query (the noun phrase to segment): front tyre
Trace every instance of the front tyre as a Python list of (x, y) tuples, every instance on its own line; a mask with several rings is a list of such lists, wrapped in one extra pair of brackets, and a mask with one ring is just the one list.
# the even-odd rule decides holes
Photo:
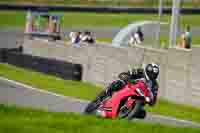
[(136, 118), (140, 119), (144, 119), (146, 116), (146, 111), (144, 109), (140, 111), (136, 117)]
[(95, 111), (97, 111), (95, 110), (99, 107), (100, 103), (100, 101), (99, 103), (96, 99), (95, 101), (90, 102), (87, 106), (84, 111), (85, 114), (91, 114)]
[(135, 118), (140, 119), (144, 119), (146, 116), (146, 111), (144, 109), (138, 110), (136, 110), (135, 108), (129, 113), (127, 118), (129, 119), (127, 120), (131, 120)]
[(146, 116), (146, 111), (144, 109), (144, 105), (140, 103), (137, 103), (133, 109), (128, 115), (128, 117), (127, 115), (128, 120), (132, 120), (133, 118), (144, 119)]

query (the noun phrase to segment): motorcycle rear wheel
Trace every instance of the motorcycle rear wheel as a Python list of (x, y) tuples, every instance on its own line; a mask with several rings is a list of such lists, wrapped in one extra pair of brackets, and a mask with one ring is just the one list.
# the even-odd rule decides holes
[[(126, 107), (125, 105), (128, 100), (129, 97), (125, 97), (127, 98), (124, 98), (121, 102), (119, 106), (118, 113), (118, 118), (126, 118), (128, 115), (132, 110), (132, 109)], [(133, 106), (133, 108), (134, 108), (134, 107)]]
[(126, 118), (130, 112), (130, 110), (128, 108), (124, 107), (120, 108), (120, 109), (118, 113), (118, 118)]

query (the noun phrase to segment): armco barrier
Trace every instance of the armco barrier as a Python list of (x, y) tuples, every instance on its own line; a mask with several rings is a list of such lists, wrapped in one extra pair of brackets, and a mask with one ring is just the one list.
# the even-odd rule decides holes
[(45, 73), (59, 77), (69, 80), (81, 80), (82, 74), (82, 66), (79, 64), (75, 64), (59, 60), (46, 58), (42, 57), (34, 56), (26, 54), (21, 53), (19, 49), (3, 49), (1, 52), (2, 57), (2, 61), (7, 63), (10, 64), (21, 67), (26, 68)]
[[(0, 10), (15, 10), (13, 11), (20, 10), (30, 10), (53, 11), (58, 11), (75, 12), (92, 12), (109, 13), (147, 13), (145, 14), (153, 13), (157, 14), (158, 12), (158, 8), (154, 8), (134, 7), (108, 7), (102, 6), (104, 7), (97, 6), (99, 7), (83, 6), (46, 6), (28, 5), (18, 5), (4, 4), (0, 4)], [(181, 8), (181, 13), (184, 14), (199, 14), (200, 10), (199, 8)], [(171, 14), (171, 8), (165, 8), (164, 6), (163, 11), (163, 13), (170, 14)]]
[(191, 72), (192, 80), (191, 84), (192, 88), (192, 93), (191, 91), (192, 98), (191, 100), (193, 104), (198, 104), (199, 106), (200, 102), (200, 99), (199, 101), (200, 97), (200, 64), (199, 60), (200, 54), (200, 47), (194, 47), (192, 50), (192, 68)]
[[(128, 71), (129, 65), (135, 66), (152, 62), (159, 63), (161, 71), (159, 78), (160, 87), (159, 96), (169, 100), (181, 103), (186, 103), (196, 105), (200, 105), (200, 91), (199, 71), (197, 66), (193, 67), (198, 60), (199, 50), (190, 50), (176, 49), (174, 48), (166, 50), (159, 50), (141, 47), (127, 48), (114, 48), (110, 46), (101, 44), (89, 45), (81, 44), (81, 47), (74, 47), (71, 45), (67, 45), (63, 43), (37, 41), (36, 40), (32, 41), (26, 41), (23, 46), (24, 46), (24, 53), (39, 56), (58, 59), (58, 60), (69, 61), (74, 63), (78, 63), (83, 65), (83, 71), (82, 80), (94, 83), (104, 85), (109, 83), (113, 80), (116, 79), (118, 74), (123, 71)], [(196, 51), (194, 55), (193, 51)]]

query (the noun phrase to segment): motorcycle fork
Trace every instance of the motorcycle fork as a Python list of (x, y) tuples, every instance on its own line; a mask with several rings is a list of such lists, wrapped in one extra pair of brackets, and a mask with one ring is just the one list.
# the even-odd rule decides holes
[(135, 103), (135, 100), (130, 97), (129, 97), (126, 103), (125, 104), (125, 105), (130, 111), (132, 109)]

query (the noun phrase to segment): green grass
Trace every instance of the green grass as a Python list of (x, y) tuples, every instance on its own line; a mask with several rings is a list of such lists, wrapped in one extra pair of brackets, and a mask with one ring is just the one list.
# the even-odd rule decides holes
[(35, 87), (50, 91), (68, 96), (73, 96), (77, 98), (87, 99), (92, 100), (101, 89), (101, 88), (88, 83), (84, 83), (76, 81), (64, 80), (54, 77), (55, 76), (46, 75), (36, 72), (32, 71), (28, 71), (23, 69), (17, 68), (13, 66), (4, 64), (0, 64), (0, 76), (6, 77), (6, 78), (21, 82), (32, 86)]
[(0, 27), (25, 27), (25, 17), (26, 13), (24, 12), (19, 12), (15, 11), (17, 12), (11, 11), (0, 11), (0, 16), (1, 20), (0, 23)]
[(200, 45), (200, 37), (196, 36), (194, 36), (192, 40), (192, 42), (193, 46)]
[[(94, 99), (98, 92), (102, 90), (100, 87), (95, 86), (88, 83), (85, 83), (73, 81), (68, 81), (57, 78), (53, 76), (49, 76), (36, 72), (19, 68), (17, 68), (11, 65), (4, 64), (0, 64), (0, 76), (27, 84), (37, 88), (39, 88), (50, 91), (67, 96), (70, 96), (82, 99), (90, 100)], [(200, 113), (200, 108), (196, 108), (194, 107), (177, 104), (172, 103), (165, 100), (159, 99), (159, 100), (156, 106), (152, 108), (147, 106), (147, 110), (150, 112), (158, 114), (170, 116), (182, 119), (191, 120), (200, 123), (200, 118), (199, 111)]]
[[(79, 5), (96, 6), (122, 6), (145, 7), (157, 7), (158, 5), (158, 1), (160, 0), (122, 0), (124, 1), (120, 0), (1, 0), (0, 3), (17, 4), (34, 4), (57, 5)], [(198, 7), (200, 6), (200, 2), (197, 0), (187, 0), (189, 1), (185, 1), (182, 6), (185, 7)], [(163, 0), (164, 6), (171, 6), (172, 4), (172, 0)]]
[[(157, 15), (153, 14), (131, 14), (123, 13), (119, 14), (103, 13), (89, 13), (67, 12), (65, 13), (64, 14), (64, 19), (63, 26), (66, 27), (85, 27), (89, 26), (98, 27), (122, 27), (126, 26), (131, 23), (139, 21), (148, 20), (157, 20)], [(25, 12), (17, 11), (16, 12), (12, 11), (0, 11), (0, 18), (2, 18), (0, 22), (0, 27), (24, 27), (25, 25), (25, 17), (26, 13)], [(192, 26), (199, 26), (200, 22), (199, 15), (183, 15), (181, 18), (181, 22), (182, 26), (189, 24)], [(163, 22), (170, 22), (170, 16), (166, 15), (164, 15), (162, 19)]]
[(164, 100), (163, 101), (162, 99), (158, 101), (157, 105), (156, 105), (153, 107), (145, 106), (147, 107), (147, 111), (150, 112), (166, 116), (170, 116), (181, 119), (184, 119), (197, 122), (200, 123), (200, 117), (199, 115), (200, 109), (199, 107), (195, 107), (197, 108), (191, 106), (178, 104), (174, 103)]
[(161, 133), (159, 132), (166, 133), (200, 133), (200, 128), (183, 128), (157, 124), (153, 124), (141, 122), (133, 123), (126, 120), (113, 120), (98, 118), (91, 116), (82, 116), (77, 114), (69, 113), (52, 113), (30, 109), (24, 108), (18, 108), (11, 106), (0, 105), (0, 119), (1, 117), (0, 126), (0, 132), (3, 133), (59, 133), (88, 133), (88, 131), (92, 131), (92, 133), (127, 133), (132, 132), (147, 133)]

